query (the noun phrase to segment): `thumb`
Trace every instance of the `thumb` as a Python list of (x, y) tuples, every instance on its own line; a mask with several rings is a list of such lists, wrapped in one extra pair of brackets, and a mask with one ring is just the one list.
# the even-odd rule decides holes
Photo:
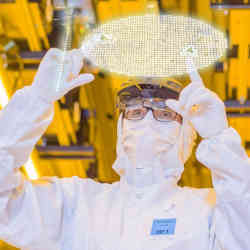
[(95, 79), (93, 74), (89, 74), (85, 73), (87, 74), (81, 74), (74, 79), (70, 82), (70, 88), (72, 89), (76, 87), (78, 87), (85, 84), (90, 82), (94, 80)]
[(167, 99), (169, 100), (165, 100), (167, 101), (165, 102), (167, 106), (168, 107), (177, 113), (181, 115), (182, 115), (183, 112), (182, 112), (179, 101), (178, 101), (174, 99)]

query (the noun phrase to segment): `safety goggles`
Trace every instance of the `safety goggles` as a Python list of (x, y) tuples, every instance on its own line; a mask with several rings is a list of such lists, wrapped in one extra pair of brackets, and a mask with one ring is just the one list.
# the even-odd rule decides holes
[(178, 114), (169, 108), (167, 107), (165, 103), (166, 99), (156, 98), (151, 98), (133, 97), (135, 98), (130, 97), (129, 99), (125, 101), (124, 98), (120, 106), (123, 113), (123, 117), (126, 119), (131, 120), (140, 120), (144, 119), (150, 109), (153, 113), (153, 117), (158, 121), (165, 122), (176, 121), (180, 123), (182, 123), (182, 117)]

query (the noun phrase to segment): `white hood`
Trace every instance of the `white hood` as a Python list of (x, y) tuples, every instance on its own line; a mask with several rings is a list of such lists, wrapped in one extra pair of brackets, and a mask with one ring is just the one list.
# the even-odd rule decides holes
[[(113, 165), (113, 169), (130, 184), (132, 184), (138, 187), (145, 187), (150, 185), (159, 183), (170, 177), (175, 178), (177, 183), (184, 169), (184, 164), (190, 155), (193, 147), (196, 134), (190, 123), (184, 120), (182, 126), (176, 122), (162, 123), (154, 120), (152, 113), (150, 111), (142, 121), (133, 121), (123, 120), (121, 114), (118, 121), (117, 142), (117, 158)], [(126, 121), (126, 126), (122, 123)]]

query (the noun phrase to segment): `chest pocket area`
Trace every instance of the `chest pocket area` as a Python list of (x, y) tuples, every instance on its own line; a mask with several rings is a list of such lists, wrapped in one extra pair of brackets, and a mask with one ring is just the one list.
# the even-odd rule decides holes
[[(154, 249), (161, 250), (172, 249), (186, 249), (184, 250), (194, 249), (194, 246), (200, 243), (200, 242), (204, 242), (204, 245), (208, 244), (208, 238), (209, 234), (208, 230), (208, 226), (206, 221), (196, 220), (193, 218), (188, 218), (184, 219), (178, 218), (176, 221), (175, 229), (173, 234), (171, 234), (171, 227), (168, 233), (170, 234), (161, 234), (161, 228), (163, 231), (163, 228), (159, 227), (159, 231), (155, 234), (151, 234), (153, 224), (152, 222), (150, 226), (150, 230), (147, 230), (147, 234), (144, 239), (141, 250), (150, 250)], [(201, 247), (200, 249), (206, 249)]]

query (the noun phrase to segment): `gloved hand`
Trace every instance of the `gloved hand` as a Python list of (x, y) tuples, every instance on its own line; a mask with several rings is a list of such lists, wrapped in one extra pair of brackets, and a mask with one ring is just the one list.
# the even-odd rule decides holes
[(183, 119), (189, 120), (192, 124), (195, 129), (199, 134), (202, 138), (208, 138), (219, 134), (228, 127), (228, 123), (226, 115), (225, 108), (224, 104), (215, 93), (206, 88), (205, 87), (202, 80), (199, 75), (197, 71), (192, 71), (194, 72), (190, 72), (191, 83), (183, 89), (181, 93), (178, 101), (172, 99), (166, 100), (166, 105), (175, 111), (183, 116)]
[(33, 83), (31, 87), (36, 94), (48, 102), (51, 103), (58, 100), (64, 96), (68, 92), (74, 88), (90, 82), (95, 79), (92, 74), (84, 74), (78, 75), (83, 65), (83, 55), (80, 50), (74, 49), (70, 51), (66, 52), (55, 48), (51, 48), (46, 54), (42, 60), (39, 67), (37, 72)]

